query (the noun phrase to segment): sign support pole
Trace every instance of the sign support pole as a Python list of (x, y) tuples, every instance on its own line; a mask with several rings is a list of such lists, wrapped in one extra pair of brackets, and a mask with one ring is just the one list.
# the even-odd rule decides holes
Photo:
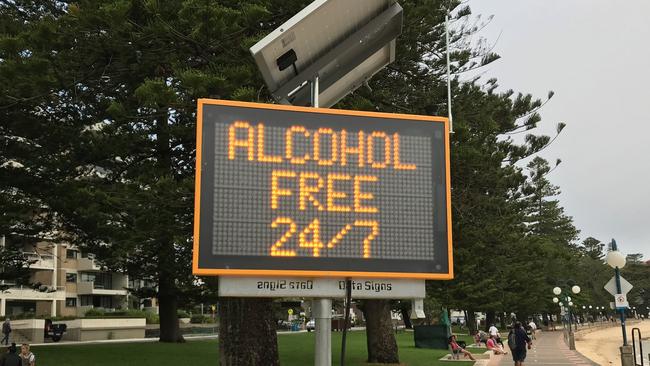
[(313, 299), (313, 312), (315, 320), (315, 366), (331, 366), (332, 362), (331, 351), (331, 319), (332, 299)]
[[(620, 314), (620, 319), (622, 330), (623, 342), (623, 346), (628, 346), (626, 330), (625, 317), (625, 309), (617, 309)], [(620, 272), (619, 267), (615, 267), (615, 272), (616, 290), (618, 294), (622, 293), (621, 287)], [(616, 251), (617, 249), (616, 242), (612, 239), (612, 250)]]
[[(312, 304), (315, 323), (315, 355), (314, 366), (331, 366), (332, 362), (331, 355), (331, 319), (332, 299), (314, 299)], [(312, 107), (319, 108), (319, 76), (315, 75), (311, 83), (311, 91)]]
[(446, 62), (447, 84), (448, 108), (448, 115), (450, 128), (449, 132), (453, 134), (454, 132), (453, 126), (452, 109), (451, 80), (450, 65), (450, 55), (449, 32), (448, 26), (449, 20), (449, 14), (446, 14), (445, 19), (445, 25), (446, 47)]

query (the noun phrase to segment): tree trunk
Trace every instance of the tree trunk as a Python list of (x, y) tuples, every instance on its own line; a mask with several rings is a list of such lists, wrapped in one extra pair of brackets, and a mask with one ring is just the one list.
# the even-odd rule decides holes
[(494, 324), (496, 324), (496, 312), (491, 310), (486, 312), (485, 327), (485, 331), (487, 332), (490, 326)]
[(465, 314), (465, 316), (466, 324), (468, 328), (469, 334), (472, 335), (477, 331), (477, 325), (475, 312), (472, 310), (467, 311), (466, 309)]
[(529, 316), (527, 313), (519, 312), (517, 314), (516, 312), (517, 319), (515, 319), (523, 324), (525, 324), (529, 323), (528, 320)]
[(509, 313), (502, 313), (504, 312), (500, 313), (500, 327), (501, 329), (505, 329), (510, 325), (507, 318), (509, 317)]
[(178, 303), (177, 292), (171, 276), (165, 272), (159, 274), (159, 292), (158, 296), (160, 324), (160, 342), (184, 342), (184, 339), (180, 332), (178, 314), (177, 315)]
[(366, 300), (363, 310), (366, 321), (366, 327), (368, 363), (399, 363), (398, 350), (390, 314), (391, 308), (389, 300)]
[(222, 298), (219, 302), (219, 365), (224, 366), (272, 366), (279, 365), (279, 357), (277, 343), (276, 325), (274, 319), (271, 299), (242, 298)]
[(410, 316), (409, 310), (402, 308), (401, 311), (402, 318), (406, 329), (411, 329), (413, 328)]

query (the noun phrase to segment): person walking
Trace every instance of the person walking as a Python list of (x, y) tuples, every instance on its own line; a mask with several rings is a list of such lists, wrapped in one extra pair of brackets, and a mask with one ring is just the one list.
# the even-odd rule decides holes
[(25, 343), (21, 345), (21, 352), (19, 356), (20, 356), (22, 362), (22, 366), (35, 366), (35, 355), (31, 352), (30, 351), (30, 345)]
[(9, 343), (9, 337), (11, 332), (12, 332), (10, 320), (9, 318), (6, 318), (2, 326), (2, 332), (4, 336), (0, 342), (0, 344), (4, 343), (6, 345), (10, 344)]
[(0, 362), (0, 366), (23, 366), (22, 362), (20, 357), (16, 354), (17, 350), (15, 343), (12, 343), (10, 347), (8, 347), (8, 352)]
[(514, 363), (515, 366), (523, 366), (527, 353), (527, 349), (531, 349), (532, 345), (532, 341), (522, 326), (521, 322), (516, 322), (510, 332), (508, 336), (508, 346), (510, 347)]
[(530, 329), (531, 333), (531, 337), (534, 341), (536, 338), (536, 334), (537, 328), (536, 324), (532, 318), (530, 322), (528, 325)]

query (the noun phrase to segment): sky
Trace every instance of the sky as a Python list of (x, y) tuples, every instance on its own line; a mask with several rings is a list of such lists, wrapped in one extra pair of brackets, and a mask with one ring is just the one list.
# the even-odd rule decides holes
[(582, 239), (591, 236), (607, 243), (614, 237), (624, 254), (643, 253), (645, 260), (650, 260), (650, 116), (650, 1), (644, 0), (613, 1), (609, 0), (539, 0), (533, 1), (469, 0), (473, 14), (481, 14), (482, 18), (495, 15), (480, 34), (495, 45), (494, 51), (503, 57), (483, 69), (485, 79), (497, 77), (501, 90), (511, 89), (544, 98), (551, 89), (556, 94), (541, 111), (542, 119), (538, 132), (553, 134), (557, 122), (565, 122), (567, 126), (557, 140), (540, 155), (551, 161), (560, 158), (563, 162), (547, 177), (562, 190), (559, 199), (567, 214), (573, 218)]

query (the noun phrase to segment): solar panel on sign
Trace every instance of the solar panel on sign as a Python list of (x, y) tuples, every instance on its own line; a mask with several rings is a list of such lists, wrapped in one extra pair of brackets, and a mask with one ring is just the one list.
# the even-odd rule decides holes
[(360, 86), (377, 72), (395, 59), (395, 38), (401, 33), (402, 19), (402, 8), (393, 0), (316, 0), (253, 46), (250, 50), (273, 96), (281, 103), (297, 105), (310, 105), (310, 93), (308, 88), (300, 88), (309, 80), (318, 75), (320, 79), (320, 106), (330, 107), (346, 95)]

